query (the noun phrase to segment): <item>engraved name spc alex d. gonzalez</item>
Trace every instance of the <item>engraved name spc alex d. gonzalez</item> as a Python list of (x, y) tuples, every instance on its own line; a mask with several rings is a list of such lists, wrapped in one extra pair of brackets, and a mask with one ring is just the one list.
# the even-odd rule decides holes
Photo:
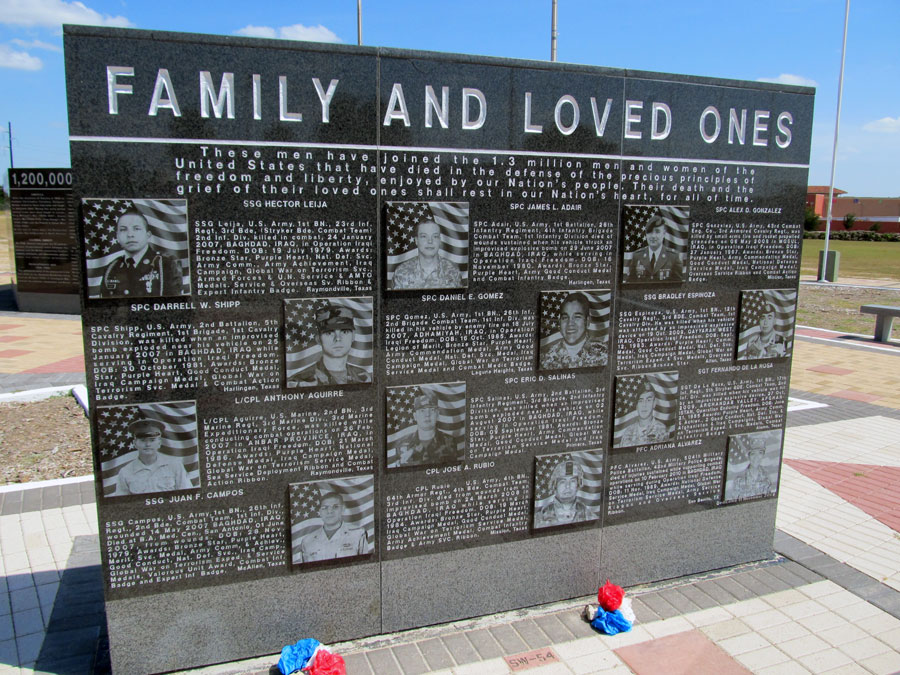
[(300, 560), (295, 562), (306, 563), (367, 554), (368, 550), (367, 535), (365, 529), (353, 527), (344, 522), (345, 503), (341, 495), (333, 490), (321, 494), (319, 501), (318, 514), (322, 521), (322, 525), (303, 537), (300, 546)]
[(559, 332), (562, 338), (548, 347), (541, 346), (540, 367), (544, 370), (554, 370), (607, 365), (608, 359), (606, 344), (603, 340), (588, 335), (588, 326), (590, 319), (590, 306), (588, 298), (581, 292), (572, 292), (564, 298), (559, 311), (558, 318)]
[(158, 250), (150, 242), (150, 229), (146, 217), (134, 208), (121, 213), (117, 220), (116, 231), (116, 239), (124, 254), (111, 262), (103, 271), (99, 297), (127, 297), (183, 296), (182, 268), (177, 259)]
[(142, 417), (129, 423), (129, 431), (132, 436), (132, 444), (139, 456), (121, 468), (117, 475), (117, 485), (114, 496), (118, 496), (191, 489), (193, 486), (187, 475), (183, 462), (179, 459), (160, 454), (163, 432), (166, 426), (159, 420)]

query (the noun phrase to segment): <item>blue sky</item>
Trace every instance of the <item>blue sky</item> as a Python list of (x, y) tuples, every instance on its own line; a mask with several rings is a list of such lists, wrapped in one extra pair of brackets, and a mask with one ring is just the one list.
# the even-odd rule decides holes
[[(750, 80), (776, 80), (817, 86), (810, 184), (829, 183), (845, 3), (840, 0), (754, 0), (748, 3), (717, 0), (559, 0), (558, 61)], [(139, 0), (0, 0), (0, 147), (0, 169), (5, 184), (9, 161), (6, 122), (12, 122), (15, 166), (69, 166), (61, 23), (67, 22), (201, 33), (234, 34), (356, 43), (356, 0), (233, 1)], [(856, 196), (900, 196), (900, 38), (900, 0), (855, 0), (851, 7), (836, 185)], [(551, 0), (363, 0), (363, 44), (371, 45), (544, 60), (549, 58)]]

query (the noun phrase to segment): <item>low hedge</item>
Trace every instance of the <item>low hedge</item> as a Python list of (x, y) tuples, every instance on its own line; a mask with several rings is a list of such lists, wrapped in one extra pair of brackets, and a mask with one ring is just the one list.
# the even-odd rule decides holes
[[(882, 233), (858, 230), (854, 231), (838, 231), (832, 230), (829, 240), (856, 241), (895, 242), (900, 242), (900, 234), (896, 233)], [(803, 239), (825, 239), (825, 231), (803, 232)]]

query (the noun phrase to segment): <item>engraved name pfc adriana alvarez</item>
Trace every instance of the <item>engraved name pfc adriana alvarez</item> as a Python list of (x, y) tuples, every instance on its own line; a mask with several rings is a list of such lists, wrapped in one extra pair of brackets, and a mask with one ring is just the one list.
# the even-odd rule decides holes
[(590, 302), (583, 292), (573, 292), (566, 296), (561, 304), (558, 316), (559, 332), (562, 339), (546, 347), (541, 346), (540, 367), (544, 370), (555, 370), (607, 365), (608, 360), (607, 349), (604, 341), (588, 335), (588, 325), (590, 321)]
[(594, 517), (578, 497), (578, 490), (583, 486), (584, 472), (581, 466), (570, 458), (559, 462), (553, 470), (550, 477), (550, 488), (553, 494), (553, 499), (535, 514), (535, 528), (548, 527), (586, 521)]
[(103, 271), (100, 292), (100, 297), (128, 297), (173, 296), (183, 295), (182, 270), (179, 260), (156, 249), (150, 242), (150, 230), (146, 217), (136, 209), (124, 211), (117, 219), (116, 238), (125, 254), (113, 260)]
[(367, 536), (364, 529), (351, 527), (343, 521), (345, 505), (342, 497), (336, 492), (326, 492), (320, 496), (318, 512), (323, 524), (303, 538), (300, 545), (301, 562), (306, 563), (367, 554)]
[(119, 496), (190, 489), (194, 488), (188, 477), (183, 462), (178, 459), (160, 454), (159, 450), (162, 443), (162, 437), (165, 427), (161, 421), (144, 417), (133, 420), (128, 426), (133, 439), (132, 443), (139, 456), (121, 468), (117, 475), (117, 485), (114, 496)]

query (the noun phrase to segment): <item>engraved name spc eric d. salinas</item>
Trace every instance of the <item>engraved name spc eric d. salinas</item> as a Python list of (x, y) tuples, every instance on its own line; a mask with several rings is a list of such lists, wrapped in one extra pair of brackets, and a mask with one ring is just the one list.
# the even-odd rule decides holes
[(183, 294), (182, 270), (178, 260), (161, 252), (150, 244), (150, 230), (145, 216), (136, 210), (128, 210), (117, 218), (116, 238), (125, 254), (113, 260), (106, 268), (103, 273), (100, 293), (101, 297), (124, 297), (179, 296)]

